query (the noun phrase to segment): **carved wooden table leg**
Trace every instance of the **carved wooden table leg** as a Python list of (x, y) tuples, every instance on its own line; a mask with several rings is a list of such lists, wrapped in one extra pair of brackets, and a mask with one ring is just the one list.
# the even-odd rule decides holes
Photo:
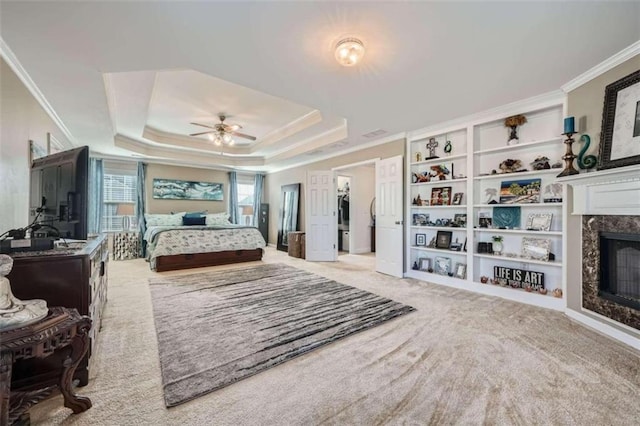
[(10, 387), (11, 383), (11, 375), (13, 360), (13, 356), (11, 352), (4, 352), (0, 354), (0, 426), (8, 426), (9, 412)]
[(89, 398), (77, 396), (72, 392), (72, 383), (74, 372), (87, 351), (89, 346), (89, 340), (88, 335), (91, 325), (90, 320), (85, 319), (82, 324), (78, 327), (78, 331), (71, 344), (72, 350), (70, 355), (64, 362), (64, 369), (60, 381), (60, 389), (64, 399), (64, 406), (73, 410), (76, 414), (87, 410), (93, 406)]

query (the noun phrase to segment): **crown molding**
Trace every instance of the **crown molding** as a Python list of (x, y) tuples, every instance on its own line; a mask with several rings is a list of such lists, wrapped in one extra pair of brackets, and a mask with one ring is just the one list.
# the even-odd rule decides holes
[[(277, 168), (270, 169), (267, 173), (270, 174), (279, 172), (298, 167), (300, 167), (351, 153), (400, 140), (404, 140), (406, 137), (406, 133), (402, 132), (363, 144), (358, 145), (344, 150), (339, 151), (319, 157)], [(375, 159), (379, 157), (371, 157)]]
[(565, 84), (560, 88), (566, 93), (572, 91), (626, 61), (640, 54), (640, 40), (639, 40), (602, 62)]
[[(239, 157), (233, 156), (223, 153), (216, 153), (196, 152), (161, 146), (153, 146), (118, 133), (114, 138), (114, 145), (120, 148), (162, 161), (174, 161), (178, 164), (188, 167), (198, 165), (209, 167), (213, 166), (235, 168), (233, 169), (254, 168), (262, 168), (265, 160), (261, 157)], [(139, 161), (147, 161), (148, 158), (141, 159)]]
[(564, 105), (566, 98), (566, 94), (560, 90), (557, 90), (514, 102), (490, 109), (423, 128), (418, 130), (412, 131), (407, 134), (407, 140), (412, 141), (419, 140), (439, 134), (465, 129), (469, 126), (472, 126), (495, 120), (501, 119), (511, 115), (520, 113), (522, 111), (532, 111), (541, 110), (555, 106)]
[(0, 54), (20, 80), (59, 129), (73, 146), (78, 146), (77, 142), (69, 130), (39, 89), (13, 52), (2, 38), (0, 36)]
[(296, 119), (282, 127), (274, 130), (258, 140), (254, 146), (267, 147), (281, 140), (294, 135), (316, 124), (320, 123), (323, 119), (322, 114), (317, 109)]
[(327, 147), (331, 144), (346, 139), (348, 135), (348, 131), (344, 122), (342, 125), (328, 130), (320, 134), (283, 148), (276, 152), (266, 156), (267, 163), (271, 163), (287, 159), (323, 148)]

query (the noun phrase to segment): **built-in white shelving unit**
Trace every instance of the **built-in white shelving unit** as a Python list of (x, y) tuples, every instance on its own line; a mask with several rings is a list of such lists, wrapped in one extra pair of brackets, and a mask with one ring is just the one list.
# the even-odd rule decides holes
[[(550, 166), (561, 161), (564, 150), (562, 127), (564, 98), (559, 96), (520, 108), (516, 105), (480, 118), (458, 123), (450, 123), (443, 129), (433, 128), (410, 135), (407, 141), (407, 157), (406, 232), (406, 276), (435, 283), (469, 290), (554, 309), (563, 310), (566, 304), (564, 297), (554, 297), (554, 288), (564, 291), (566, 236), (565, 226), (566, 208), (561, 199), (564, 195), (561, 185), (554, 185), (562, 168), (536, 169), (532, 164), (539, 156), (546, 156)], [(535, 281), (528, 289), (518, 287), (515, 280), (493, 284), (497, 275), (507, 270), (520, 270), (522, 274), (543, 278), (547, 293), (539, 292)], [(528, 121), (517, 129), (519, 143), (508, 145), (509, 129), (503, 125), (506, 117), (523, 114)], [(523, 244), (548, 245), (553, 260), (542, 260), (529, 253), (523, 253)], [(552, 217), (549, 230), (527, 229), (530, 215)], [(520, 160), (519, 171), (508, 173), (499, 167), (504, 160)], [(483, 244), (479, 252), (479, 243), (493, 243), (493, 237), (501, 238), (502, 248), (501, 252), (486, 252), (489, 244)], [(464, 247), (460, 251), (447, 249), (446, 244), (456, 242)], [(440, 158), (428, 158), (431, 154), (427, 145), (436, 141), (435, 155)], [(448, 267), (453, 277), (435, 267)], [(480, 217), (491, 218), (491, 225), (484, 219), (481, 228)], [(487, 284), (481, 282), (483, 277), (489, 278)], [(451, 147), (448, 153), (443, 150), (445, 146)], [(420, 270), (430, 265), (431, 270)], [(460, 226), (448, 226), (454, 222)]]

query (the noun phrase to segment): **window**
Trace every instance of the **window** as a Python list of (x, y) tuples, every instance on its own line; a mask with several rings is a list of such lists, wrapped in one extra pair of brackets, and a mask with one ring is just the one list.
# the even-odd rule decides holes
[(138, 224), (136, 212), (137, 192), (137, 172), (135, 163), (108, 162), (104, 161), (104, 189), (102, 211), (102, 232), (112, 232), (135, 231), (138, 229)]
[(238, 175), (237, 179), (238, 181), (238, 212), (239, 224), (251, 226), (254, 226), (253, 222), (254, 202), (254, 190), (255, 188), (253, 175)]

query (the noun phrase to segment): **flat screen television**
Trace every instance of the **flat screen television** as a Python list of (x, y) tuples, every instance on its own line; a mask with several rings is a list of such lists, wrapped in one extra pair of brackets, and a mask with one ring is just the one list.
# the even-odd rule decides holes
[(42, 225), (35, 231), (36, 236), (45, 237), (59, 237), (67, 239), (83, 240), (87, 239), (89, 147), (85, 146), (38, 158), (32, 162), (30, 181), (30, 223), (37, 219), (37, 223)]

